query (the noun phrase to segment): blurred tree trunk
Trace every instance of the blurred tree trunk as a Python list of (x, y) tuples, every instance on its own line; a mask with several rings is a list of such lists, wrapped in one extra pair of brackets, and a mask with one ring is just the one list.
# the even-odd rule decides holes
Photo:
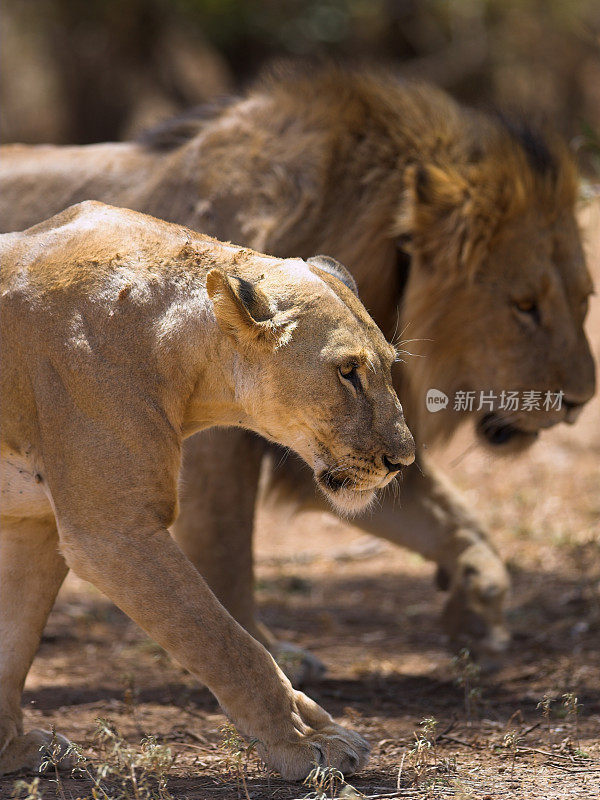
[(184, 29), (179, 18), (173, 18), (165, 4), (154, 0), (85, 0), (54, 0), (44, 3), (27, 0), (9, 0), (3, 8), (3, 38), (6, 44), (0, 78), (0, 100), (3, 106), (2, 140), (43, 141), (82, 143), (113, 140), (138, 133), (142, 129), (192, 105), (204, 102), (216, 94), (227, 93), (232, 87), (231, 75), (223, 59), (199, 34)]

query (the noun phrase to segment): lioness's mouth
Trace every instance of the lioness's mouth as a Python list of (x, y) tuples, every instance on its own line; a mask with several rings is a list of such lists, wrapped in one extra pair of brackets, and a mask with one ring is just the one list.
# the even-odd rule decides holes
[(353, 489), (353, 482), (348, 476), (338, 472), (337, 474), (330, 469), (325, 469), (317, 476), (317, 480), (320, 485), (327, 490), (334, 493), (344, 489)]
[(324, 469), (315, 476), (318, 485), (338, 512), (349, 515), (365, 510), (371, 503), (375, 497), (375, 493), (373, 489), (364, 490), (356, 488), (356, 482), (347, 475), (328, 469)]
[(502, 417), (493, 413), (488, 413), (479, 419), (477, 426), (477, 432), (483, 438), (485, 442), (493, 447), (500, 447), (509, 445), (526, 446), (538, 437), (538, 431), (527, 431), (518, 427)]

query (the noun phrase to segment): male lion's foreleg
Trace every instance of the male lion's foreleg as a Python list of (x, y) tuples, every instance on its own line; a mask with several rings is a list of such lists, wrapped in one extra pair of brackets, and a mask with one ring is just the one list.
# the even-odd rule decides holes
[(288, 779), (304, 778), (315, 763), (328, 763), (347, 774), (365, 765), (369, 749), (361, 736), (336, 724), (326, 712), (301, 693), (294, 690), (267, 650), (246, 632), (221, 605), (197, 571), (172, 540), (166, 529), (94, 533), (70, 525), (68, 520), (59, 521), (62, 550), (69, 565), (77, 574), (95, 584), (142, 627), (181, 664), (197, 676), (215, 695), (240, 732), (258, 740), (260, 751), (266, 761)]
[(439, 587), (450, 592), (443, 618), (446, 629), (453, 640), (465, 644), (481, 655), (496, 653), (506, 648), (509, 638), (505, 618), (505, 603), (510, 584), (506, 568), (482, 527), (466, 507), (457, 492), (447, 480), (422, 464), (412, 467), (400, 489), (400, 497), (396, 500), (391, 496), (384, 498), (380, 510), (353, 523), (372, 533), (414, 550), (438, 565), (437, 581)]
[[(42, 632), (60, 586), (67, 572), (66, 564), (58, 550), (58, 537), (53, 519), (27, 521), (3, 519), (0, 528), (0, 774), (21, 770), (38, 771), (44, 758), (44, 745), (49, 745), (53, 737), (49, 731), (35, 730), (23, 735), (22, 715), (20, 705), (24, 682), (39, 644)], [(67, 739), (58, 735), (54, 741), (64, 753), (68, 745)], [(70, 768), (74, 760), (68, 757), (61, 762), (61, 767)]]
[[(438, 585), (450, 593), (444, 614), (445, 627), (453, 639), (464, 643), (481, 653), (496, 652), (505, 648), (509, 638), (505, 623), (504, 606), (509, 586), (509, 578), (505, 567), (481, 526), (469, 511), (448, 481), (421, 463), (410, 467), (400, 487), (398, 496), (391, 492), (382, 496), (377, 507), (366, 514), (353, 519), (354, 526), (417, 552), (438, 565)], [(284, 468), (265, 480), (264, 501), (274, 504), (289, 503), (298, 510), (327, 510), (327, 502), (311, 488), (310, 474), (297, 459), (290, 458)]]
[(257, 624), (253, 589), (254, 577), (252, 553), (252, 533), (260, 472), (265, 442), (253, 434), (237, 429), (220, 430), (214, 429), (192, 437), (184, 442), (179, 497), (180, 508), (178, 517), (172, 528), (172, 533), (178, 544), (206, 581), (219, 600), (236, 620), (263, 644), (262, 631)]
[(213, 430), (190, 438), (184, 443), (180, 493), (180, 514), (171, 531), (175, 540), (231, 615), (256, 639), (269, 649), (288, 676), (296, 685), (313, 680), (323, 675), (324, 666), (315, 656), (289, 643), (278, 641), (258, 619), (254, 596), (253, 533), (258, 485), (266, 442), (255, 435), (238, 429)]

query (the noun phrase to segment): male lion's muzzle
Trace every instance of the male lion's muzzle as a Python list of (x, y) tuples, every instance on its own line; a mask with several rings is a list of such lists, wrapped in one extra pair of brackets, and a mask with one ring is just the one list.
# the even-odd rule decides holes
[(477, 432), (483, 438), (485, 442), (493, 447), (499, 447), (520, 442), (524, 438), (529, 439), (528, 443), (537, 437), (537, 431), (524, 431), (512, 422), (498, 414), (489, 413), (480, 418), (477, 425)]

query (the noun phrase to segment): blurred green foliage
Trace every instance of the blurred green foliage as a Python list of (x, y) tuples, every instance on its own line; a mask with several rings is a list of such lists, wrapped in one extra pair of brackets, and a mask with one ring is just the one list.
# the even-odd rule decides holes
[(147, 124), (218, 93), (242, 87), (272, 58), (330, 56), (353, 63), (371, 61), (384, 62), (401, 75), (415, 76), (441, 84), (467, 103), (514, 105), (552, 117), (570, 137), (583, 134), (582, 121), (592, 130), (600, 129), (600, 0), (5, 0), (2, 20), (4, 52), (0, 54), (0, 102), (4, 103), (3, 138), (91, 141), (128, 135)]

